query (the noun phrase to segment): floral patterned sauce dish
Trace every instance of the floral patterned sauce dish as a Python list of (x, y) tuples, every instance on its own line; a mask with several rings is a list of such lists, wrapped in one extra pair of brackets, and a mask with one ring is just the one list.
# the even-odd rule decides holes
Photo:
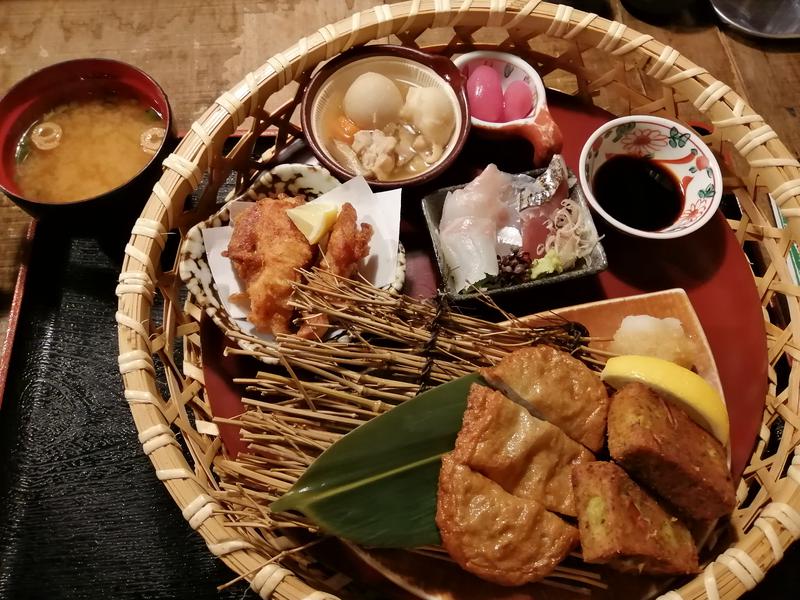
[[(711, 151), (696, 132), (682, 124), (663, 118), (647, 115), (633, 115), (615, 119), (598, 128), (588, 139), (581, 152), (578, 171), (581, 185), (591, 208), (613, 227), (630, 235), (653, 239), (669, 239), (685, 236), (699, 229), (710, 220), (719, 206), (722, 194), (722, 177), (719, 165)], [(598, 198), (597, 172), (608, 160), (622, 156), (648, 160), (656, 168), (667, 172), (674, 180), (682, 201), (671, 223), (655, 230), (647, 230), (632, 226), (611, 215)], [(638, 204), (637, 209), (647, 211), (652, 207), (642, 207), (640, 203), (653, 202), (652, 198), (643, 195), (625, 200), (632, 205)], [(619, 182), (620, 193), (625, 194), (626, 182)]]
[[(473, 129), (490, 138), (517, 136), (527, 139), (533, 147), (534, 153), (533, 162), (535, 167), (546, 167), (553, 155), (562, 151), (563, 137), (560, 129), (548, 110), (544, 83), (534, 68), (522, 58), (506, 52), (484, 51), (474, 51), (456, 57), (452, 60), (467, 79), (471, 123)], [(520, 83), (524, 83), (530, 89), (530, 108), (522, 114), (517, 112), (510, 115), (503, 110), (510, 99), (509, 95)], [(492, 77), (499, 90), (492, 90), (491, 82), (477, 81), (477, 92), (475, 86), (475, 77), (478, 70), (486, 71), (487, 67), (496, 74)], [(489, 120), (476, 105), (476, 101), (493, 105), (497, 112), (494, 120)]]

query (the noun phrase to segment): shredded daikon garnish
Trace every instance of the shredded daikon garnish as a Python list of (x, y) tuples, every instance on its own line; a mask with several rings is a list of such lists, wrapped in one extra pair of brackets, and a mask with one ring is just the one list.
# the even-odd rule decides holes
[(598, 241), (597, 235), (592, 223), (588, 210), (573, 200), (567, 198), (561, 201), (561, 205), (545, 223), (549, 233), (544, 243), (537, 248), (537, 254), (544, 255), (551, 251), (555, 252), (565, 270), (572, 268), (579, 259), (585, 259), (587, 267), (591, 267), (591, 253)]

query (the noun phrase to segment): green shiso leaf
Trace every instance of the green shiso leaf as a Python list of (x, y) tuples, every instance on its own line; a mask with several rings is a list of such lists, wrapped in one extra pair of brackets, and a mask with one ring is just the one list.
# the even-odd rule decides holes
[(471, 384), (480, 380), (479, 374), (471, 374), (432, 389), (406, 402), (350, 432), (321, 455), (306, 471), (289, 491), (271, 505), (271, 512), (299, 511), (312, 520), (326, 533), (369, 547), (405, 548), (441, 543), (435, 522), (436, 500), (441, 456), (453, 449), (466, 407), (467, 396)]

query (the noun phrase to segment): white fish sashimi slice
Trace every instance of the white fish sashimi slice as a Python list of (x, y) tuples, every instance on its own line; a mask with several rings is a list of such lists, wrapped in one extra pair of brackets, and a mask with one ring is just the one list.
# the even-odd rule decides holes
[(462, 217), (452, 221), (444, 228), (440, 230), (440, 241), (448, 271), (447, 275), (454, 283), (453, 288), (457, 291), (463, 290), (468, 284), (477, 282), (483, 279), (488, 275), (497, 275), (498, 269), (496, 254), (496, 224), (491, 218), (485, 218)]
[(478, 177), (464, 187), (448, 193), (444, 203), (440, 228), (445, 228), (454, 220), (465, 217), (486, 218), (490, 219), (497, 225), (502, 226), (508, 220), (509, 204), (505, 198), (513, 193), (511, 176), (506, 173), (499, 171), (495, 165), (489, 164)]
[(522, 234), (518, 226), (515, 224), (504, 226), (497, 230), (496, 239), (496, 253), (501, 256), (510, 254), (516, 249), (520, 248), (523, 244)]

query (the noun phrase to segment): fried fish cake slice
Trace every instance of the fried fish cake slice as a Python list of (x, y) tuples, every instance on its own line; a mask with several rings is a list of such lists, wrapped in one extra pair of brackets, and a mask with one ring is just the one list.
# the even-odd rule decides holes
[(616, 464), (608, 462), (591, 462), (574, 467), (572, 471), (576, 497), (583, 559), (590, 563), (607, 563), (615, 569), (627, 572), (657, 574), (691, 574), (699, 571), (697, 550), (689, 530), (676, 518), (669, 514)]
[(439, 480), (436, 521), (441, 534), (443, 545), (450, 555), (463, 569), (484, 579), (501, 585), (514, 586), (539, 580), (547, 576), (567, 555), (578, 541), (578, 530), (545, 509), (539, 502), (513, 496), (489, 479), (457, 461), (451, 453), (443, 457)]
[(736, 503), (735, 491), (724, 448), (713, 436), (696, 423), (678, 406), (663, 398), (642, 383), (629, 383), (612, 395), (608, 421), (608, 444), (610, 455), (637, 480), (664, 499), (687, 519), (707, 521), (732, 513)]
[(520, 404), (536, 416), (549, 422), (563, 430), (569, 437), (596, 452), (603, 446), (609, 401), (606, 389), (599, 376), (570, 354), (545, 345), (540, 345), (514, 351), (493, 367), (482, 369), (481, 374), (492, 386), (501, 390), (511, 399)]
[(478, 384), (473, 384), (470, 390), (461, 428), (456, 441), (454, 453), (455, 458), (495, 482), (512, 495), (539, 501), (549, 510), (571, 516), (576, 515), (571, 476), (572, 465), (595, 460), (593, 455), (586, 448), (569, 438), (558, 428), (535, 417), (499, 392)]

